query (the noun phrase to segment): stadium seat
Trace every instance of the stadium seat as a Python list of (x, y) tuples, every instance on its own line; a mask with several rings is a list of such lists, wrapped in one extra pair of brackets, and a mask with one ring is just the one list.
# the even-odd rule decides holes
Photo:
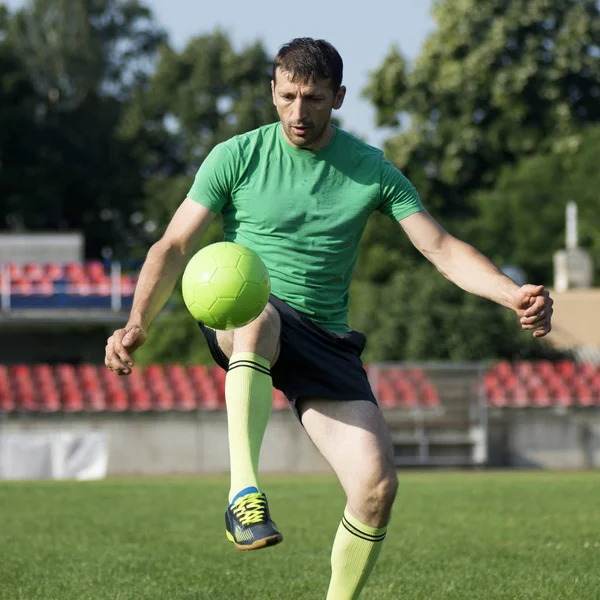
[(575, 396), (576, 404), (580, 406), (594, 406), (596, 403), (596, 397), (592, 388), (588, 385), (584, 383), (578, 383), (575, 388)]
[(107, 391), (106, 400), (106, 410), (113, 412), (122, 412), (128, 410), (128, 400), (127, 393), (121, 388), (117, 387)]
[(427, 382), (422, 385), (420, 389), (420, 396), (424, 404), (428, 407), (434, 408), (440, 406), (440, 401), (437, 388), (433, 383)]
[(396, 392), (392, 385), (387, 380), (381, 379), (378, 383), (376, 394), (379, 404), (384, 408), (392, 408), (397, 406), (396, 397)]
[(528, 394), (531, 399), (532, 405), (538, 407), (544, 407), (552, 405), (553, 401), (552, 396), (550, 389), (543, 384), (541, 384), (534, 387), (528, 389)]
[(507, 378), (512, 375), (512, 369), (511, 364), (507, 361), (501, 361), (496, 363), (493, 367), (493, 372), (495, 372), (501, 380), (505, 380)]
[(562, 360), (557, 362), (555, 366), (556, 372), (561, 376), (563, 380), (567, 381), (571, 381), (576, 373), (576, 368), (575, 364), (571, 361)]
[(533, 363), (533, 369), (540, 377), (545, 378), (549, 377), (555, 373), (555, 369), (553, 363), (549, 361), (538, 361)]
[(49, 279), (53, 281), (64, 278), (64, 267), (59, 263), (46, 263), (43, 268), (45, 274)]
[(405, 370), (403, 376), (416, 383), (422, 382), (426, 380), (425, 370), (421, 368), (409, 368)]
[(149, 392), (144, 388), (138, 388), (130, 391), (130, 402), (129, 409), (133, 411), (140, 412), (147, 411), (151, 410), (152, 406), (151, 396)]
[(30, 296), (33, 292), (33, 283), (27, 280), (23, 279), (11, 279), (10, 293), (13, 295), (17, 295)]
[(23, 269), (21, 265), (14, 263), (9, 263), (8, 268), (9, 275), (11, 280), (22, 279), (24, 275)]
[(513, 364), (512, 370), (514, 374), (518, 377), (523, 380), (527, 380), (534, 372), (533, 366), (530, 362), (522, 361), (518, 361)]
[(507, 389), (511, 402), (510, 401), (511, 406), (518, 407), (525, 407), (530, 405), (531, 403), (529, 392), (525, 386), (519, 382)]
[(497, 408), (503, 408), (509, 406), (509, 400), (507, 392), (504, 388), (500, 387), (495, 387), (487, 390), (487, 399), (490, 405)]
[(41, 280), (45, 275), (44, 271), (42, 267), (39, 263), (26, 263), (22, 269), (23, 277), (28, 280), (34, 282)]
[(565, 384), (562, 384), (552, 389), (552, 392), (554, 400), (554, 405), (559, 406), (572, 406), (574, 403), (574, 395), (571, 389)]

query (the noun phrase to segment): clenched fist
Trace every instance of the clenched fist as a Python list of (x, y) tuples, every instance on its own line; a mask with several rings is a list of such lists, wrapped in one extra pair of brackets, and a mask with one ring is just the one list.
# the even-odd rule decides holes
[(548, 334), (552, 330), (551, 322), (553, 301), (544, 286), (539, 286), (527, 284), (519, 288), (513, 300), (513, 307), (520, 320), (522, 330), (532, 330), (534, 337), (539, 338)]

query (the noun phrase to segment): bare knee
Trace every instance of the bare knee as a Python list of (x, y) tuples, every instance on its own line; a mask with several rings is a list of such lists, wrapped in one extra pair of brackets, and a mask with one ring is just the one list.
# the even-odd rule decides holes
[(348, 505), (351, 510), (360, 521), (367, 525), (375, 527), (383, 527), (388, 523), (396, 496), (398, 487), (398, 479), (395, 470), (391, 469), (376, 481), (366, 482), (348, 499)]
[(271, 365), (275, 363), (279, 354), (279, 344), (281, 328), (281, 321), (278, 311), (269, 303), (258, 317), (248, 325), (231, 331), (217, 331), (217, 338), (219, 345), (224, 353), (230, 358), (232, 354), (243, 352), (252, 352), (270, 361)]

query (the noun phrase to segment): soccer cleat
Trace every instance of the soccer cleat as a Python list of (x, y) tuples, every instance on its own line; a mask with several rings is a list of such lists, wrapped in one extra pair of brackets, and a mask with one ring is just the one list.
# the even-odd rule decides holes
[(275, 545), (283, 541), (283, 537), (270, 517), (268, 505), (265, 494), (260, 492), (255, 488), (247, 488), (235, 497), (225, 513), (226, 533), (227, 538), (240, 550), (255, 550)]

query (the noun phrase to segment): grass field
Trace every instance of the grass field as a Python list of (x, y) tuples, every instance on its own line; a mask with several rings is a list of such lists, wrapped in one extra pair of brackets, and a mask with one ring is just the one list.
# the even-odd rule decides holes
[[(343, 507), (343, 497), (334, 480), (327, 477), (265, 478), (273, 514), (286, 539), (282, 545), (257, 552), (239, 553), (224, 537), (223, 518), (226, 478), (111, 480), (99, 482), (10, 482), (0, 484), (0, 599), (85, 600), (208, 599), (324, 600), (328, 577), (330, 547)], [(401, 487), (393, 521), (379, 562), (363, 598), (382, 600), (495, 599), (519, 600), (600, 599), (600, 473), (427, 473), (401, 475)]]

